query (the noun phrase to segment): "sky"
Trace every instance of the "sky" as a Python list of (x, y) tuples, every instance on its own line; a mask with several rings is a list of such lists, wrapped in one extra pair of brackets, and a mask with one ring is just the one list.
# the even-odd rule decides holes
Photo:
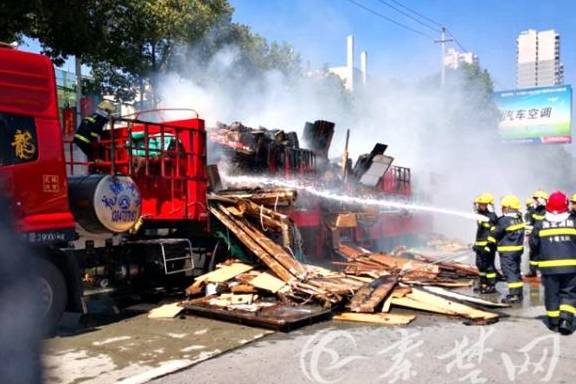
[[(433, 43), (434, 39), (404, 29), (359, 7), (348, 0), (229, 0), (235, 9), (234, 21), (249, 25), (256, 32), (270, 40), (290, 42), (300, 53), (304, 63), (309, 62), (314, 67), (325, 65), (344, 65), (346, 60), (345, 43), (346, 34), (354, 34), (356, 46), (356, 61), (361, 50), (368, 51), (369, 73), (386, 79), (403, 78), (422, 78), (439, 70), (441, 57), (439, 44)], [(565, 84), (573, 84), (576, 76), (576, 24), (573, 16), (576, 12), (576, 1), (567, 0), (398, 0), (352, 0), (387, 17), (439, 39), (440, 34), (404, 16), (384, 3), (388, 3), (406, 12), (397, 3), (402, 4), (446, 27), (466, 50), (475, 52), (479, 57), (481, 66), (489, 71), (494, 81), (496, 90), (515, 89), (515, 71), (516, 39), (520, 31), (528, 29), (555, 29), (561, 36), (561, 59), (565, 67)], [(459, 48), (452, 42), (448, 47)]]
[[(369, 74), (385, 79), (423, 78), (439, 71), (441, 59), (440, 46), (433, 41), (440, 38), (440, 33), (424, 26), (392, 9), (385, 2), (409, 14), (399, 3), (412, 9), (448, 29), (466, 50), (475, 52), (479, 56), (481, 66), (490, 72), (496, 90), (515, 89), (515, 70), (516, 38), (520, 31), (528, 29), (544, 30), (553, 28), (561, 35), (561, 59), (565, 68), (565, 84), (574, 84), (576, 79), (576, 24), (572, 15), (576, 14), (576, 1), (571, 0), (346, 0), (229, 0), (235, 9), (233, 20), (247, 25), (270, 41), (283, 41), (292, 44), (301, 55), (303, 63), (315, 67), (344, 65), (346, 60), (345, 39), (348, 34), (355, 34), (357, 64), (361, 49), (368, 52)], [(407, 30), (361, 8), (351, 2), (360, 4), (380, 14), (431, 36), (427, 37)], [(27, 41), (23, 49), (39, 51), (38, 43)], [(68, 60), (63, 69), (74, 71), (73, 60)], [(449, 43), (447, 47), (460, 48), (454, 43)], [(422, 20), (428, 24), (434, 26), (430, 21)]]

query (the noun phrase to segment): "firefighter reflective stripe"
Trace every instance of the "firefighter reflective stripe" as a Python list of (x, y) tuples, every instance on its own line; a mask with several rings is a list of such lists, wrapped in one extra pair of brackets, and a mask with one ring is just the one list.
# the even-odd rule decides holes
[(99, 134), (94, 132), (90, 132), (90, 134), (91, 136), (96, 138), (100, 138), (100, 135)]
[(479, 272), (479, 276), (486, 276), (487, 274), (483, 272)]
[(79, 134), (75, 134), (75, 138), (76, 138), (82, 141), (87, 143), (91, 143), (89, 139)]
[(474, 244), (474, 245), (479, 246), (486, 246), (488, 243), (488, 241), (476, 241)]
[(531, 266), (537, 266), (539, 265), (538, 261), (536, 261), (530, 260), (529, 263)]
[(558, 310), (554, 311), (546, 311), (547, 316), (550, 317), (559, 317), (560, 315), (560, 311)]
[(538, 220), (544, 220), (545, 216), (544, 215), (534, 214), (532, 216), (533, 219)]
[(486, 276), (487, 278), (492, 279), (497, 277), (497, 274), (494, 272), (490, 273), (487, 273)]
[(576, 266), (576, 259), (561, 259), (559, 260), (553, 260), (539, 261), (538, 263), (538, 267), (543, 268), (563, 267)]
[(484, 251), (489, 252), (490, 252), (490, 248), (486, 246), (486, 247), (483, 248)]
[(512, 282), (507, 284), (508, 288), (522, 288), (523, 286), (523, 282)]
[(487, 238), (488, 243), (489, 242), (492, 243), (496, 243), (496, 239), (494, 237), (490, 236)]
[(97, 120), (93, 117), (89, 116), (90, 117), (85, 117), (87, 118), (83, 119), (91, 123), (95, 123), (96, 121)]
[(513, 245), (509, 246), (498, 246), (497, 249), (500, 252), (506, 252), (523, 251), (524, 248), (523, 245)]
[(570, 314), (576, 314), (576, 307), (575, 307), (571, 305), (566, 304), (562, 304), (561, 306), (560, 304), (560, 311), (572, 313)]
[(524, 223), (520, 223), (518, 224), (512, 225), (506, 228), (505, 230), (509, 232), (517, 231), (518, 230), (522, 230), (526, 228), (526, 224)]
[(554, 236), (565, 235), (576, 235), (576, 228), (550, 228), (548, 229), (543, 229), (539, 231), (539, 236), (542, 237)]

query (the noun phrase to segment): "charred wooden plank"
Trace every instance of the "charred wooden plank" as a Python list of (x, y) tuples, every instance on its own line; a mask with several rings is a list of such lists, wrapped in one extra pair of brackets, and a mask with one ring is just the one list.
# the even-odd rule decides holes
[(386, 276), (383, 276), (361, 287), (352, 298), (350, 304), (350, 308), (352, 312), (363, 312), (365, 313), (374, 312), (377, 305), (381, 303), (385, 298), (394, 288), (398, 281), (397, 277), (390, 275)]
[(294, 329), (320, 321), (329, 319), (331, 316), (331, 311), (318, 306), (306, 305), (295, 306), (279, 304), (272, 307), (266, 307), (255, 313), (238, 310), (233, 311), (209, 305), (205, 303), (194, 303), (190, 304), (184, 304), (186, 311), (192, 314), (242, 324), (286, 332)]
[(267, 190), (263, 189), (255, 190), (233, 190), (221, 191), (215, 196), (231, 199), (240, 199), (249, 200), (254, 203), (273, 207), (275, 206), (284, 207), (292, 205), (296, 201), (297, 195), (297, 191), (293, 189), (281, 188), (271, 189)]
[[(237, 225), (241, 228), (249, 235), (276, 260), (295, 276), (300, 279), (304, 279), (307, 272), (303, 265), (296, 260), (279, 245), (269, 238), (250, 223), (246, 221), (238, 221)], [(225, 208), (221, 207), (224, 211)]]
[(219, 208), (213, 207), (209, 207), (210, 212), (224, 225), (237, 236), (240, 241), (245, 245), (269, 268), (281, 279), (286, 282), (289, 282), (295, 278), (290, 272), (255, 241), (233, 220), (223, 212), (227, 212), (221, 205)]

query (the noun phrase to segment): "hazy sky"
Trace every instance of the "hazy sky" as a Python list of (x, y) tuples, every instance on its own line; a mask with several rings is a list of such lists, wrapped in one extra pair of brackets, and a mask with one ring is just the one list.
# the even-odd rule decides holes
[[(406, 30), (353, 4), (348, 0), (230, 0), (235, 9), (234, 20), (247, 24), (255, 31), (272, 40), (286, 41), (294, 45), (301, 54), (304, 61), (308, 60), (316, 67), (324, 64), (339, 65), (345, 63), (345, 35), (352, 33), (356, 36), (356, 55), (363, 49), (369, 51), (369, 72), (386, 78), (401, 77), (420, 77), (428, 75), (440, 65), (440, 47), (430, 38)], [(396, 4), (391, 0), (352, 0), (377, 12), (425, 33), (439, 37), (439, 34), (402, 15), (383, 3), (388, 3), (406, 12), (397, 3), (403, 4), (447, 27), (465, 48), (479, 54), (481, 66), (489, 70), (493, 77), (496, 89), (515, 88), (515, 41), (519, 32), (526, 29), (555, 29), (561, 34), (561, 60), (565, 66), (565, 83), (572, 84), (576, 74), (574, 70), (576, 62), (576, 24), (574, 20), (576, 13), (576, 0), (398, 0)]]

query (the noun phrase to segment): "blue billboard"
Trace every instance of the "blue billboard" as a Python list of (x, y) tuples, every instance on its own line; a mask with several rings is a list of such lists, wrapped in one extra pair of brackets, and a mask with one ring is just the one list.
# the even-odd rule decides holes
[(502, 139), (506, 141), (530, 143), (571, 143), (571, 135), (572, 89), (569, 85), (548, 87), (523, 89), (495, 92), (493, 97), (500, 112), (501, 119), (499, 125), (499, 129)]

